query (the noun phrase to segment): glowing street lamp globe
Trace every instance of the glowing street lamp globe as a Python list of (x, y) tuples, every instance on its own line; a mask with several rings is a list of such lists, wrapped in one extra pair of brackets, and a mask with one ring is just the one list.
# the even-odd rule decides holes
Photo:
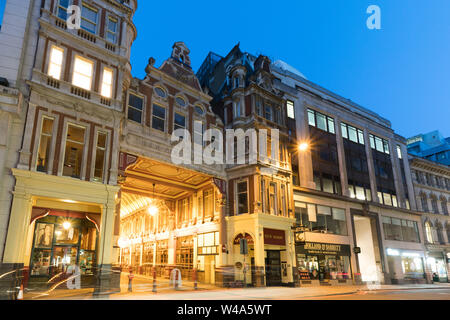
[(63, 228), (66, 230), (70, 229), (71, 227), (71, 223), (69, 221), (65, 221), (63, 224)]
[(308, 143), (304, 142), (300, 143), (298, 147), (299, 151), (306, 151), (309, 147)]
[(158, 212), (158, 208), (155, 206), (153, 205), (148, 208), (148, 213), (153, 216), (157, 214)]

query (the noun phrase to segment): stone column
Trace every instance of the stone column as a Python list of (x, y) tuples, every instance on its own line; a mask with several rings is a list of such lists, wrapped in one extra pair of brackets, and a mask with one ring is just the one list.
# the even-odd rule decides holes
[(348, 188), (348, 181), (346, 163), (345, 153), (342, 135), (341, 126), (341, 121), (339, 118), (335, 118), (336, 132), (336, 137), (338, 157), (339, 168), (342, 191), (342, 195), (349, 197), (350, 195)]
[(368, 168), (370, 180), (370, 184), (372, 196), (372, 201), (380, 203), (380, 199), (378, 199), (377, 188), (375, 171), (373, 159), (372, 154), (372, 149), (370, 145), (369, 133), (367, 129), (364, 129), (364, 139)]
[(256, 280), (255, 282), (257, 287), (265, 286), (265, 259), (264, 242), (263, 227), (257, 224), (255, 227), (254, 250), (255, 249), (254, 255), (255, 259), (255, 274)]
[(21, 180), (17, 179), (15, 190), (13, 193), (13, 199), (6, 240), (2, 263), (0, 263), (0, 274), (4, 275), (0, 280), (0, 300), (8, 299), (14, 299), (17, 292), (17, 286), (19, 286), (23, 267), (24, 267), (24, 259), (26, 246), (26, 242), (31, 214), (32, 202), (31, 195), (27, 194)]
[(117, 187), (105, 186), (108, 190), (108, 196), (107, 201), (102, 207), (102, 217), (100, 229), (100, 238), (97, 262), (97, 282), (94, 293), (96, 295), (103, 293), (111, 293), (120, 291), (120, 273), (116, 273), (112, 268), (113, 260), (113, 246), (118, 245), (114, 243), (114, 231), (116, 206), (115, 201), (115, 196), (118, 189)]
[(391, 162), (393, 171), (393, 175), (394, 181), (397, 197), (398, 206), (402, 208), (406, 208), (405, 201), (405, 194), (403, 185), (403, 181), (397, 151), (397, 143), (392, 137), (389, 141), (389, 146)]
[[(299, 174), (300, 186), (306, 188), (315, 189), (315, 184), (313, 180), (313, 170), (311, 154), (310, 147), (306, 151), (298, 151), (298, 162)], [(309, 130), (307, 118), (307, 109), (303, 101), (299, 98), (297, 98), (294, 103), (295, 107), (296, 123), (296, 127), (297, 143), (307, 142), (308, 144), (310, 141)]]

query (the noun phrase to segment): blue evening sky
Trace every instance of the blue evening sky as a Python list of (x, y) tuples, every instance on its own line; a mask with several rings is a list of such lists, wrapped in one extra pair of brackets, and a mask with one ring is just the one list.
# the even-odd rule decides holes
[[(141, 0), (134, 20), (138, 30), (138, 37), (132, 49), (133, 76), (144, 78), (144, 70), (149, 57), (155, 57), (157, 67), (170, 55), (172, 44), (176, 41), (184, 41), (190, 49), (193, 68), (196, 72), (210, 50), (223, 56), (227, 54), (237, 42), (241, 43), (241, 50), (269, 56), (273, 61), (281, 59), (298, 69), (310, 80), (381, 115), (391, 121), (393, 129), (399, 134), (408, 137), (438, 129), (448, 138), (450, 131), (450, 0), (348, 0), (344, 1), (320, 0), (268, 1), (264, 0), (192, 1), (155, 1)], [(369, 30), (366, 26), (367, 15), (366, 10), (371, 3), (381, 7), (381, 30)]]

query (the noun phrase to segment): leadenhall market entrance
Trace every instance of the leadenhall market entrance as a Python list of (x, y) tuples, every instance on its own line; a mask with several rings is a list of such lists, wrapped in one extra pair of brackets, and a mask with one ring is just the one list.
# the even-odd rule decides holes
[(332, 284), (347, 283), (347, 280), (351, 280), (352, 270), (351, 272), (350, 258), (351, 254), (349, 245), (327, 243), (308, 242), (304, 243), (296, 243), (296, 253), (297, 263), (300, 285), (315, 284)]

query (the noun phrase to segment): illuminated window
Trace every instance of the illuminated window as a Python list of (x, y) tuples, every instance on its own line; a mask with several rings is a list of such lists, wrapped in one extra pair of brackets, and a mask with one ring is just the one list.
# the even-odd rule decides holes
[(335, 134), (335, 128), (334, 119), (314, 110), (310, 109), (307, 110), (308, 114), (308, 124), (315, 127), (319, 129), (330, 133)]
[(428, 243), (433, 243), (432, 228), (429, 222), (426, 222), (425, 224), (425, 228), (426, 238)]
[(64, 51), (63, 49), (56, 46), (52, 46), (50, 52), (50, 57), (48, 69), (48, 75), (54, 78), (55, 79), (60, 80), (62, 69)]
[(63, 172), (63, 176), (67, 176), (77, 178), (81, 178), (81, 170), (83, 161), (83, 157), (85, 141), (85, 128), (80, 126), (69, 124), (67, 130), (66, 142), (65, 151)]
[(37, 161), (37, 165), (36, 170), (45, 173), (48, 171), (48, 167), (49, 155), (52, 137), (54, 120), (50, 118), (44, 117), (42, 121), (42, 126), (41, 131), (40, 142), (38, 150)]
[(274, 183), (270, 183), (268, 193), (269, 191), (269, 206), (270, 214), (275, 215), (277, 215), (277, 199), (276, 184)]
[(397, 154), (399, 159), (402, 159), (402, 156), (401, 147), (397, 145)]
[(107, 98), (111, 98), (112, 94), (113, 78), (113, 70), (105, 67), (103, 70), (103, 76), (102, 83), (101, 94), (102, 96)]
[(95, 159), (94, 180), (99, 182), (103, 182), (104, 176), (104, 172), (106, 156), (107, 140), (107, 134), (103, 132), (98, 132), (97, 135), (96, 157)]
[(213, 189), (208, 190), (204, 191), (203, 195), (204, 197), (204, 215), (207, 219), (207, 217), (212, 217), (213, 215), (214, 210), (213, 205)]
[(294, 110), (294, 102), (290, 101), (287, 101), (287, 116), (292, 119), (293, 119), (295, 118), (294, 113), (295, 115)]
[(115, 44), (117, 41), (117, 37), (118, 23), (117, 19), (111, 18), (113, 17), (108, 17), (107, 23), (106, 38), (108, 41)]
[(89, 60), (83, 58), (79, 56), (76, 56), (75, 59), (72, 84), (78, 87), (82, 88), (86, 90), (91, 90), (93, 70), (93, 62)]
[(91, 33), (96, 34), (97, 30), (98, 12), (95, 8), (88, 6), (85, 4), (83, 4), (81, 12), (81, 28)]

